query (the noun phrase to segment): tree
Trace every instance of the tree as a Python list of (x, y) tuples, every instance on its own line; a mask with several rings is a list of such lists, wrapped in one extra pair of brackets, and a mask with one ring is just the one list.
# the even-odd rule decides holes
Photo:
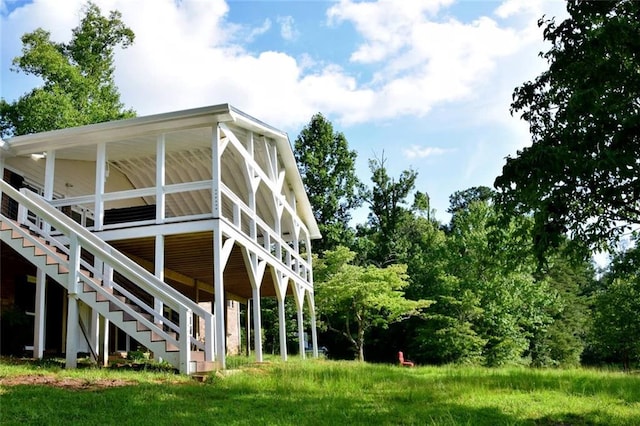
[(548, 326), (531, 330), (529, 353), (533, 366), (553, 366), (574, 367), (580, 365), (582, 353), (585, 347), (590, 314), (588, 298), (585, 293), (592, 285), (595, 275), (593, 266), (589, 261), (573, 258), (570, 250), (566, 250), (567, 244), (563, 244), (559, 250), (554, 250), (550, 256), (544, 271), (540, 271), (538, 281), (544, 281), (552, 297), (552, 302), (548, 304), (545, 310), (547, 315), (551, 316), (553, 320)]
[[(392, 265), (385, 268), (379, 268), (375, 266), (358, 266), (350, 264), (356, 255), (345, 247), (339, 247), (333, 251), (326, 251), (323, 257), (317, 259), (315, 269), (317, 306), (326, 327), (345, 336), (354, 347), (360, 361), (364, 361), (365, 333), (374, 326), (385, 328), (390, 324), (401, 321), (411, 316), (419, 315), (421, 311), (431, 303), (425, 300), (409, 300), (405, 298), (403, 289), (408, 285), (405, 265)], [(330, 320), (340, 319), (341, 328), (334, 327)]]
[(629, 371), (632, 361), (640, 361), (640, 309), (640, 248), (637, 246), (631, 249), (616, 254), (606, 274), (602, 277), (601, 288), (596, 292), (592, 334), (593, 341), (601, 357), (608, 360), (622, 363), (626, 371)]
[[(359, 244), (366, 244), (366, 247), (360, 247), (367, 250), (367, 260), (380, 265), (386, 265), (403, 262), (407, 240), (400, 235), (401, 224), (413, 215), (406, 199), (414, 189), (417, 173), (413, 170), (406, 170), (402, 172), (397, 180), (388, 174), (385, 164), (386, 160), (384, 154), (380, 159), (376, 158), (369, 161), (373, 185), (371, 189), (362, 190), (363, 199), (370, 205), (370, 212), (368, 218), (368, 228), (363, 227), (359, 229), (360, 235), (366, 238)], [(422, 208), (426, 206), (426, 195), (420, 193), (417, 206)]]
[(541, 19), (538, 26), (544, 26), (544, 39), (552, 43), (551, 49), (542, 55), (549, 62), (549, 68), (536, 78), (515, 89), (511, 109), (529, 123), (533, 143), (514, 158), (509, 157), (494, 185), (500, 190), (498, 199), (502, 205), (521, 213), (533, 212), (535, 220), (535, 242), (540, 251), (563, 241), (561, 236), (567, 231), (572, 232), (574, 241), (580, 240), (595, 248), (609, 248), (631, 225), (640, 223), (640, 70), (640, 2), (630, 0), (604, 1), (571, 0), (566, 4), (570, 17), (558, 25), (554, 19)]
[[(536, 263), (532, 255), (531, 245), (523, 242), (520, 236), (529, 225), (528, 218), (514, 217), (504, 226), (499, 221), (499, 211), (487, 200), (470, 200), (466, 207), (458, 209), (454, 215), (440, 253), (430, 262), (433, 270), (427, 281), (421, 285), (419, 297), (435, 300), (435, 304), (427, 311), (426, 320), (416, 326), (413, 357), (419, 361), (438, 363), (482, 363), (492, 366), (521, 362), (526, 355), (533, 335), (539, 335), (553, 320), (549, 312), (554, 296), (545, 281), (535, 279)], [(417, 281), (420, 275), (414, 272), (411, 277)]]
[(22, 36), (22, 55), (13, 60), (14, 70), (36, 75), (43, 80), (43, 86), (32, 90), (10, 104), (4, 99), (0, 100), (0, 132), (6, 137), (132, 117), (136, 114), (131, 110), (125, 110), (114, 82), (114, 51), (117, 46), (127, 47), (134, 42), (134, 33), (122, 23), (120, 11), (111, 11), (108, 17), (102, 16), (99, 7), (89, 1), (83, 9), (84, 15), (79, 25), (72, 32), (72, 40), (68, 43), (55, 43), (50, 38), (50, 33), (41, 28)]
[(295, 155), (300, 172), (320, 230), (324, 237), (313, 246), (318, 253), (328, 249), (333, 249), (341, 244), (349, 246), (353, 237), (353, 232), (349, 227), (352, 210), (360, 205), (361, 201), (356, 193), (359, 183), (355, 173), (356, 152), (349, 149), (345, 136), (341, 133), (335, 132), (331, 123), (321, 114), (317, 113), (312, 118), (309, 124), (304, 127), (295, 141)]
[(478, 187), (472, 187), (468, 189), (460, 191), (457, 191), (449, 197), (450, 206), (447, 210), (448, 213), (454, 214), (461, 210), (467, 210), (472, 202), (480, 201), (481, 202), (493, 200), (494, 192), (492, 189), (485, 186), (480, 186)]

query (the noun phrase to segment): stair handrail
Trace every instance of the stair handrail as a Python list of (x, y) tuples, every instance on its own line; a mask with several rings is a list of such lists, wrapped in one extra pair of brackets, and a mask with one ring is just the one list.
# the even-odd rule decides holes
[[(76, 235), (81, 246), (89, 251), (105, 263), (116, 267), (115, 269), (153, 296), (162, 299), (165, 304), (178, 311), (185, 306), (194, 313), (208, 321), (212, 321), (213, 315), (148, 271), (108, 244), (109, 250), (104, 250), (105, 241), (101, 239), (52, 206), (41, 196), (25, 188), (18, 191), (12, 187), (2, 179), (0, 179), (0, 193), (4, 193), (24, 205), (30, 210), (37, 214), (48, 223), (69, 237), (72, 233)], [(168, 299), (172, 303), (165, 303)], [(213, 335), (208, 337), (213, 339)]]

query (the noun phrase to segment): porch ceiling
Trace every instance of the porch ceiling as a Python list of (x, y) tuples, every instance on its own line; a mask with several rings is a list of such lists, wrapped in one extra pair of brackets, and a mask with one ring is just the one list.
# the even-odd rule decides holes
[[(165, 237), (165, 281), (171, 284), (179, 284), (193, 287), (197, 284), (200, 288), (204, 287), (206, 291), (213, 293), (213, 236), (211, 232), (171, 235)], [(224, 271), (223, 279), (226, 292), (243, 299), (252, 298), (252, 289), (240, 247), (236, 245), (233, 249)], [(112, 241), (110, 244), (139, 263), (153, 273), (155, 243), (153, 238), (139, 238), (126, 240)], [(262, 297), (275, 297), (276, 293), (271, 273), (267, 268), (262, 283), (260, 293)], [(288, 294), (292, 291), (288, 287)]]

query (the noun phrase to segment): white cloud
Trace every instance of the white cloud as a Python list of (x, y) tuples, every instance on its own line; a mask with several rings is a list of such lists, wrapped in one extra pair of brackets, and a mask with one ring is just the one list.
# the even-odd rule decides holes
[(266, 33), (270, 30), (272, 23), (270, 19), (266, 18), (263, 23), (260, 27), (256, 27), (252, 29), (251, 30), (246, 40), (248, 42), (254, 41), (257, 37)]
[(404, 156), (409, 159), (422, 159), (447, 153), (449, 150), (441, 148), (416, 145), (413, 145), (403, 150)]
[(278, 16), (277, 21), (280, 26), (280, 33), (282, 38), (288, 41), (295, 40), (299, 35), (299, 33), (295, 26), (295, 22), (293, 16)]
[[(356, 2), (344, 0), (328, 7), (327, 18), (334, 25), (352, 25), (363, 40), (351, 53), (352, 64), (332, 64), (305, 54), (298, 55), (298, 59), (284, 52), (266, 51), (254, 54), (244, 49), (245, 36), (256, 37), (270, 30), (272, 23), (268, 19), (250, 32), (228, 19), (229, 4), (222, 0), (136, 0), (94, 0), (105, 12), (116, 9), (122, 12), (124, 22), (136, 33), (134, 46), (116, 53), (116, 83), (120, 89), (123, 101), (142, 115), (227, 102), (278, 127), (289, 128), (304, 124), (317, 111), (329, 114), (343, 125), (392, 119), (399, 116), (424, 116), (437, 106), (458, 101), (473, 114), (479, 114), (472, 107), (482, 93), (482, 102), (495, 105), (490, 88), (496, 84), (496, 74), (505, 58), (512, 59), (531, 46), (530, 28), (538, 18), (514, 4), (497, 11), (496, 19), (486, 16), (469, 23), (438, 17), (454, 0)], [(62, 41), (70, 37), (70, 29), (77, 25), (83, 0), (35, 0), (2, 18), (2, 52), (20, 52), (19, 35), (41, 26), (50, 30), (54, 39)], [(299, 35), (293, 17), (278, 17), (282, 37), (290, 39)], [(514, 16), (527, 13), (527, 26), (508, 27), (500, 18)], [(349, 67), (354, 64), (366, 67), (374, 78), (363, 80)], [(523, 68), (530, 61), (520, 61)]]

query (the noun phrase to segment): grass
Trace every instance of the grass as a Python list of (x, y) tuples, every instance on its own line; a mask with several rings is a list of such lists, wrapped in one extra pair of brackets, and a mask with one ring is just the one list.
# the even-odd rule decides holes
[[(291, 360), (286, 363), (275, 361), (262, 365), (248, 364), (233, 359), (229, 362), (238, 372), (224, 376), (212, 374), (203, 384), (186, 377), (167, 373), (116, 371), (105, 369), (63, 370), (56, 364), (13, 365), (5, 361), (0, 366), (0, 423), (9, 425), (38, 424), (92, 425), (97, 424), (143, 424), (166, 425), (193, 424), (266, 425), (519, 425), (640, 425), (640, 376), (613, 372), (580, 369), (576, 370), (492, 369), (469, 367), (420, 367), (409, 369), (395, 366), (321, 360), (309, 361)], [(49, 384), (8, 384), (34, 375), (38, 382), (56, 382), (56, 387)]]

